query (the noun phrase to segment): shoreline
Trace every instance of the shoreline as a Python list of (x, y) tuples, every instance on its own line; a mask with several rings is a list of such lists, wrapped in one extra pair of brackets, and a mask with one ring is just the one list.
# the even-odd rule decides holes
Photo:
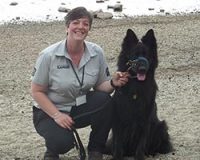
[[(198, 12), (194, 12), (196, 13), (179, 14), (173, 15), (144, 15), (140, 16), (124, 17), (118, 19), (118, 18), (105, 19), (95, 18), (93, 19), (93, 23), (100, 21), (99, 23), (102, 22), (102, 23), (107, 22), (111, 22), (116, 23), (129, 21), (128, 22), (132, 21), (139, 22), (141, 22), (140, 21), (144, 23), (145, 21), (150, 22), (154, 20), (154, 21), (159, 20), (159, 22), (165, 21), (172, 18), (172, 19), (176, 19), (176, 18), (180, 19), (185, 20), (185, 18), (187, 19), (194, 18), (200, 16), (200, 13)], [(61, 20), (43, 21), (21, 21), (15, 20), (12, 22), (10, 21), (2, 23), (0, 21), (0, 27), (9, 26), (18, 25), (16, 26), (33, 25), (39, 25), (56, 24), (64, 24), (64, 19), (63, 21)]]
[[(88, 41), (94, 42), (101, 46), (105, 52), (105, 56), (110, 68), (111, 73), (116, 70), (116, 65), (118, 56), (121, 49), (121, 44), (126, 32), (130, 27), (140, 39), (149, 29), (154, 29), (158, 47), (158, 54), (159, 64), (156, 73), (156, 80), (159, 88), (156, 100), (158, 107), (158, 115), (160, 119), (166, 120), (169, 127), (169, 131), (175, 150), (174, 152), (166, 155), (157, 155), (154, 157), (148, 157), (148, 160), (162, 159), (163, 160), (200, 160), (200, 139), (199, 135), (200, 131), (200, 87), (200, 81), (199, 77), (200, 73), (200, 15), (196, 15), (173, 16), (147, 16), (136, 18), (116, 20), (103, 20), (95, 19), (91, 30), (87, 38)], [(33, 126), (32, 119), (32, 99), (30, 95), (30, 78), (38, 53), (49, 45), (61, 40), (65, 38), (65, 26), (63, 22), (56, 22), (34, 23), (30, 23), (18, 25), (12, 24), (0, 26), (1, 39), (0, 40), (0, 64), (1, 62), (0, 72), (1, 76), (0, 81), (0, 118), (1, 116), (0, 126), (1, 130), (0, 135), (0, 156), (2, 160), (20, 159), (21, 160), (40, 160), (43, 156), (45, 149), (43, 140), (36, 132)], [(86, 149), (88, 140), (90, 127), (78, 130), (83, 143)], [(61, 160), (76, 160), (78, 156), (77, 150), (72, 150), (71, 152), (62, 156)], [(103, 160), (110, 160), (107, 156)]]

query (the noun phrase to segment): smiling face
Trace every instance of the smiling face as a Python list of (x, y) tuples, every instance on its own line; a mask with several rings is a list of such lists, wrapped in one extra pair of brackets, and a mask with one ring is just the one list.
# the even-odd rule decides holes
[(79, 19), (73, 20), (69, 23), (69, 24), (66, 29), (68, 35), (68, 39), (79, 41), (83, 41), (87, 36), (90, 29), (90, 23), (88, 18), (86, 17), (84, 17)]

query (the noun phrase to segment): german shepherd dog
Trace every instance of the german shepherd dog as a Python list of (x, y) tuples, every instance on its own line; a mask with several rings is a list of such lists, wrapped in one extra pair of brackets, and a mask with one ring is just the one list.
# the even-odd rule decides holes
[(156, 69), (158, 65), (157, 50), (157, 44), (153, 29), (148, 30), (146, 34), (139, 40), (134, 32), (130, 29), (128, 29), (123, 41), (121, 51), (119, 55), (117, 64), (118, 70), (123, 72), (128, 71), (131, 75), (127, 84), (120, 88), (116, 89), (113, 98), (114, 112), (112, 132), (112, 152), (114, 160), (121, 160), (125, 157), (133, 157), (137, 160), (144, 160), (146, 156), (152, 155), (153, 157), (157, 153), (165, 154), (171, 152), (173, 147), (170, 141), (170, 137), (168, 133), (168, 128), (166, 122), (163, 120), (159, 120), (157, 113), (157, 106), (155, 101), (156, 97), (156, 93), (158, 88), (154, 77)]

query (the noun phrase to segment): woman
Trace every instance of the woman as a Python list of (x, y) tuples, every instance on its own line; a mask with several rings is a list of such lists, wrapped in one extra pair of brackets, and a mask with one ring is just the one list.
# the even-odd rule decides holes
[[(47, 150), (44, 155), (45, 160), (50, 159), (54, 160), (59, 159), (59, 154), (64, 154), (74, 147), (74, 137), (70, 127), (82, 128), (91, 125), (91, 131), (88, 146), (88, 155), (90, 160), (101, 160), (103, 148), (104, 148), (111, 125), (112, 108), (109, 104), (111, 98), (109, 93), (113, 92), (114, 88), (123, 86), (128, 80), (128, 74), (119, 72), (115, 73), (112, 79), (109, 73), (108, 66), (103, 55), (103, 50), (96, 44), (85, 41), (92, 24), (92, 15), (83, 7), (77, 7), (70, 11), (65, 18), (67, 36), (65, 40), (56, 43), (43, 50), (37, 60), (32, 77), (31, 92), (35, 103), (33, 107), (33, 121), (37, 132), (43, 137), (44, 137)], [(86, 116), (79, 116), (88, 113)], [(96, 110), (100, 110), (97, 113)]]

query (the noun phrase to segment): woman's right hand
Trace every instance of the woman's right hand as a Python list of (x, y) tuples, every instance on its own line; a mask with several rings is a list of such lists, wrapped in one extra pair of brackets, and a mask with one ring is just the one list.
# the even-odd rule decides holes
[(60, 112), (58, 112), (57, 115), (56, 114), (53, 118), (56, 123), (60, 126), (64, 128), (67, 128), (71, 130), (71, 127), (74, 123), (73, 119), (67, 114)]

